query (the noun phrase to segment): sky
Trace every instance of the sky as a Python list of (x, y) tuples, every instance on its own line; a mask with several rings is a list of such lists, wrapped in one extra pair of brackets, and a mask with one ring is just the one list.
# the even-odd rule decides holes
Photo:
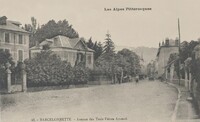
[[(20, 21), (23, 25), (31, 22), (31, 16), (35, 17), (40, 25), (44, 24), (53, 19), (57, 21), (66, 19), (73, 27), (79, 34), (79, 36), (89, 40), (91, 36), (94, 41), (98, 41), (105, 42), (105, 34), (109, 31), (111, 38), (116, 45), (119, 46), (137, 47), (139, 46), (154, 47), (158, 47), (159, 42), (163, 41), (167, 37), (174, 39), (178, 36), (178, 18), (180, 19), (181, 35), (181, 41), (186, 41), (197, 40), (200, 36), (200, 0), (0, 0), (0, 16), (6, 16), (10, 20)], [(125, 7), (134, 8), (151, 8), (151, 11), (113, 11), (113, 7), (114, 8), (127, 8)], [(111, 8), (112, 11), (105, 11), (105, 9)]]

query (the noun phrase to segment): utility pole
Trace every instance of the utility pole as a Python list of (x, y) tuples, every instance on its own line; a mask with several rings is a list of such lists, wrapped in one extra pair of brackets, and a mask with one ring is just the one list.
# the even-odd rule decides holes
[(181, 63), (180, 56), (181, 49), (180, 51), (180, 46), (181, 42), (180, 44), (181, 39), (180, 30), (180, 26), (179, 17), (178, 19), (178, 27), (179, 41), (179, 45), (178, 43), (179, 51), (179, 58), (178, 62), (179, 60), (178, 64), (178, 68), (179, 74), (178, 72), (179, 78), (178, 76), (179, 84), (180, 86), (180, 67)]

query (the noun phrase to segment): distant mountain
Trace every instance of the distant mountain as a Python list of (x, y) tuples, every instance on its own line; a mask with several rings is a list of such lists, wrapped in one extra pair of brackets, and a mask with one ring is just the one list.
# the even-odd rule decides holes
[(156, 59), (156, 55), (158, 50), (158, 48), (155, 48), (151, 47), (153, 48), (147, 47), (135, 47), (121, 46), (116, 46), (115, 49), (117, 51), (121, 50), (125, 48), (132, 50), (134, 52), (141, 57), (143, 54), (143, 58), (146, 64), (150, 62), (151, 60), (155, 60)]

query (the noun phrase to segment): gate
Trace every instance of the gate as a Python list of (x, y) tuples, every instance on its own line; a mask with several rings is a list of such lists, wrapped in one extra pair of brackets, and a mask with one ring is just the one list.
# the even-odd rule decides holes
[(25, 68), (25, 64), (21, 63), (17, 63), (19, 64), (15, 67), (13, 68), (11, 68), (11, 64), (7, 62), (6, 67), (4, 71), (1, 79), (0, 80), (2, 80), (1, 82), (3, 85), (4, 89), (6, 89), (6, 92), (9, 93), (22, 91), (26, 91), (27, 90), (26, 81), (27, 83)]

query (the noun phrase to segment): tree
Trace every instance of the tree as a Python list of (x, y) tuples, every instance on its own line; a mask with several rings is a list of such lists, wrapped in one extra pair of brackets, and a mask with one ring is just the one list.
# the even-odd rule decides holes
[(92, 40), (92, 37), (89, 37), (91, 38), (87, 41), (89, 42), (86, 42), (87, 47), (91, 49), (95, 48), (94, 47), (94, 44)]
[(198, 43), (197, 41), (193, 41), (192, 39), (192, 41), (188, 43), (188, 42), (185, 41), (181, 43), (180, 57), (181, 63), (185, 63), (184, 62), (188, 57), (192, 57), (192, 55), (194, 48)]
[(10, 67), (12, 71), (14, 68), (14, 66), (15, 64), (12, 58), (10, 53), (2, 50), (0, 50), (0, 88), (7, 86), (6, 85), (6, 73), (7, 63), (10, 63), (11, 65), (11, 67)]
[(6, 63), (14, 64), (13, 58), (12, 57), (10, 53), (6, 51), (0, 50), (0, 67), (3, 68), (1, 67), (6, 67)]
[(114, 53), (114, 49), (115, 49), (114, 43), (111, 39), (110, 37), (112, 36), (108, 33), (106, 35), (106, 39), (105, 40), (107, 41), (104, 42), (105, 44), (103, 48), (103, 53), (111, 53), (109, 52)]
[(120, 50), (117, 54), (113, 52), (108, 52), (103, 54), (96, 60), (95, 65), (95, 69), (97, 70), (101, 70), (99, 71), (113, 80), (115, 75), (122, 77), (122, 74), (121, 74), (123, 71), (123, 76), (125, 75), (129, 75), (133, 76), (140, 73), (140, 65), (139, 56), (137, 55), (133, 52), (127, 49)]
[(34, 46), (35, 44), (36, 46), (36, 41), (38, 41), (38, 43), (39, 43), (44, 40), (50, 38), (52, 38), (58, 35), (62, 35), (70, 38), (78, 38), (79, 36), (77, 32), (72, 28), (72, 25), (69, 25), (68, 21), (65, 20), (61, 21), (61, 20), (57, 22), (54, 21), (56, 20), (51, 20), (47, 23), (38, 28), (36, 27), (37, 23), (36, 19), (33, 16), (31, 19), (32, 23), (32, 25), (28, 24), (25, 25), (25, 29), (33, 34), (32, 35), (31, 37), (30, 35), (30, 47)]
[(37, 20), (33, 17), (31, 17), (32, 27), (32, 33), (35, 34), (36, 32), (37, 24)]
[[(182, 69), (180, 69), (179, 64), (179, 59), (182, 65), (183, 63), (184, 65), (184, 61), (190, 57), (192, 57), (194, 48), (198, 43), (197, 41), (192, 41), (194, 40), (190, 41), (189, 44), (187, 41), (183, 41), (181, 44), (180, 51), (180, 55), (178, 58), (178, 54), (171, 54), (169, 58), (168, 63), (169, 63), (174, 60), (177, 59), (178, 59), (178, 60), (174, 62), (175, 70), (178, 76), (179, 77), (180, 77), (179, 75), (180, 73), (183, 77), (184, 79), (184, 71), (183, 67)], [(194, 70), (190, 71), (193, 72), (193, 71)], [(194, 62), (193, 60), (192, 62)]]
[[(34, 34), (36, 33), (37, 27), (37, 21), (35, 17), (31, 17), (31, 24), (25, 24), (24, 29), (29, 32), (30, 32), (30, 37), (29, 35), (30, 41), (29, 45), (32, 46), (36, 44), (36, 43), (33, 39)], [(39, 29), (39, 26), (38, 27)]]
[(140, 74), (141, 70), (139, 57), (136, 53), (131, 51), (128, 49), (123, 49), (117, 53), (118, 57), (121, 57), (121, 60), (119, 60), (120, 62), (119, 61), (119, 66), (121, 66), (127, 74), (132, 75), (132, 76), (138, 74)]
[(99, 43), (95, 42), (94, 48), (95, 52), (94, 60), (95, 58), (95, 60), (99, 58), (98, 57), (102, 55), (103, 51), (103, 48), (101, 42), (97, 42)]
[(94, 50), (95, 51), (94, 54), (94, 60), (96, 60), (103, 52), (103, 48), (101, 42), (97, 42), (96, 40), (93, 44), (92, 38), (92, 36), (86, 43), (87, 47)]

